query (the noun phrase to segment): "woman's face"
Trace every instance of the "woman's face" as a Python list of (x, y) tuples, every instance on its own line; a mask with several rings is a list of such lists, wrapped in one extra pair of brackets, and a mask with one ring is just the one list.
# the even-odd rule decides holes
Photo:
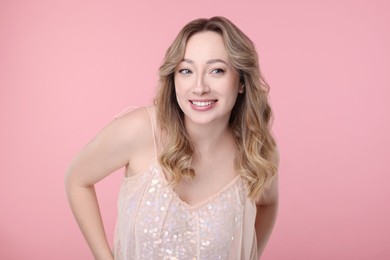
[(238, 93), (242, 91), (243, 86), (240, 86), (239, 79), (239, 75), (236, 69), (230, 64), (228, 55), (221, 35), (211, 31), (197, 33), (190, 37), (187, 43), (183, 60), (179, 64), (175, 72), (174, 79), (177, 100), (180, 107), (184, 113), (186, 124), (190, 123), (197, 124), (228, 124), (229, 118), (233, 107), (236, 101)]

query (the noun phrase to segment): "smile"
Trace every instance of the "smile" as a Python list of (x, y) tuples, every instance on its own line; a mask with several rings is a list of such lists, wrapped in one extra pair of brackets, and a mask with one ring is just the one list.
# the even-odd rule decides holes
[(190, 101), (192, 104), (198, 107), (204, 107), (209, 106), (217, 102), (217, 100), (213, 100), (209, 101)]

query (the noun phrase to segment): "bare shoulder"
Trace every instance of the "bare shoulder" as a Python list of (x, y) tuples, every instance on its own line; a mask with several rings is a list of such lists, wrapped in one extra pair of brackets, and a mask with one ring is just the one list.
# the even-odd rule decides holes
[(75, 180), (79, 183), (90, 185), (95, 183), (116, 170), (124, 166), (128, 166), (131, 160), (141, 157), (153, 148), (152, 130), (149, 116), (147, 108), (143, 107), (135, 110), (124, 113), (114, 119), (97, 134), (76, 156), (70, 165), (67, 175), (69, 179)]
[(111, 160), (118, 160), (118, 166), (125, 166), (129, 161), (141, 148), (144, 149), (152, 144), (151, 140), (152, 133), (150, 119), (147, 108), (145, 107), (141, 107), (121, 114), (114, 119), (106, 126), (98, 134), (87, 147), (105, 154), (106, 158), (111, 158)]
[(140, 107), (122, 114), (117, 117), (106, 127), (108, 131), (112, 130), (112, 137), (123, 143), (127, 146), (136, 148), (137, 146), (142, 145), (145, 141), (149, 142), (152, 136), (152, 132), (150, 118), (147, 107)]

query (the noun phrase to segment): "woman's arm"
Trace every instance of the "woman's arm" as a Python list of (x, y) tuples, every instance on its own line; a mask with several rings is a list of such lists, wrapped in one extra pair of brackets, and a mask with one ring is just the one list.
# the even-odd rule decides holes
[(109, 246), (104, 229), (100, 213), (95, 191), (93, 186), (87, 187), (73, 183), (70, 181), (66, 181), (68, 199), (74, 215), (87, 243), (92, 252), (95, 260), (112, 260), (114, 259)]
[(272, 232), (276, 220), (278, 209), (278, 176), (276, 175), (270, 187), (266, 189), (263, 196), (261, 200), (257, 205), (257, 209), (256, 220), (255, 224), (257, 240), (258, 252), (259, 256), (261, 256), (268, 241)]
[(72, 162), (66, 174), (65, 181), (65, 186), (70, 206), (77, 222), (96, 260), (104, 260), (113, 259), (110, 247), (106, 237), (95, 191), (94, 184), (116, 170), (128, 164), (134, 148), (140, 145), (139, 143), (145, 130), (149, 125), (145, 125), (144, 115), (145, 111), (133, 112), (115, 120), (107, 126), (88, 144), (84, 147)]

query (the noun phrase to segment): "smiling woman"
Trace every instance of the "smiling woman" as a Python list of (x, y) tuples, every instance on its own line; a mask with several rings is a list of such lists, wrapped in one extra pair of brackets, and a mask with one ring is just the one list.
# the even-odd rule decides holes
[[(174, 76), (175, 90), (178, 103), (181, 109), (186, 116), (185, 124), (187, 129), (193, 128), (188, 124), (210, 124), (213, 128), (215, 124), (220, 124), (227, 127), (231, 112), (237, 98), (238, 92), (243, 90), (243, 83), (240, 84), (238, 70), (229, 63), (229, 58), (221, 35), (211, 31), (196, 33), (189, 39), (187, 43), (183, 61), (179, 64)], [(207, 111), (209, 113), (197, 113)]]
[[(268, 87), (260, 74), (257, 55), (253, 43), (228, 18), (214, 17), (209, 19), (197, 19), (187, 24), (178, 35), (168, 50), (160, 70), (160, 85), (154, 105), (121, 114), (81, 151), (68, 169), (66, 185), (69, 202), (80, 227), (96, 259), (177, 259), (258, 259), (270, 236), (276, 217), (278, 197), (277, 182), (278, 155), (275, 141), (270, 132), (271, 109), (268, 102)], [(126, 172), (119, 195), (117, 223), (113, 256), (109, 247), (104, 231), (93, 185), (120, 167), (126, 167)]]

